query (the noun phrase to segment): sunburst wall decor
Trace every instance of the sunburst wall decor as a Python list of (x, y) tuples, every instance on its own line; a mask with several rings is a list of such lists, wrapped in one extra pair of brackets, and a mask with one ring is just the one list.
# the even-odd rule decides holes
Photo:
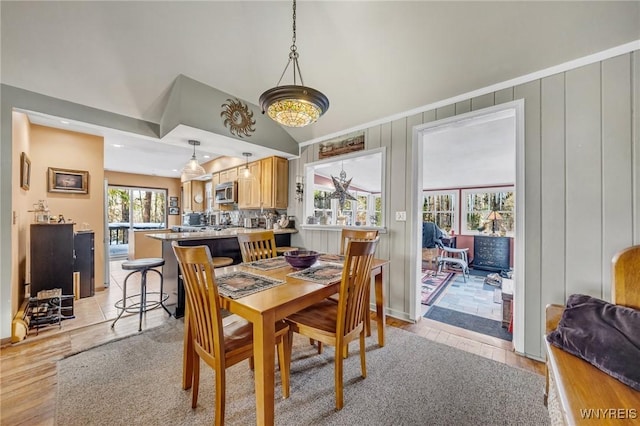
[(224, 126), (229, 128), (231, 134), (235, 135), (241, 138), (245, 137), (250, 137), (255, 130), (253, 126), (257, 123), (253, 118), (253, 112), (248, 107), (248, 106), (237, 99), (227, 99), (227, 102), (221, 105), (223, 109), (219, 116), (224, 118)]

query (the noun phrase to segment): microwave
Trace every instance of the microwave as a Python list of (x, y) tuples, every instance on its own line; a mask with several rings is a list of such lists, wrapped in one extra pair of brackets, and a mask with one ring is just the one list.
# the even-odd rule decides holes
[(215, 202), (218, 204), (222, 204), (237, 203), (237, 182), (235, 181), (218, 184), (215, 187)]

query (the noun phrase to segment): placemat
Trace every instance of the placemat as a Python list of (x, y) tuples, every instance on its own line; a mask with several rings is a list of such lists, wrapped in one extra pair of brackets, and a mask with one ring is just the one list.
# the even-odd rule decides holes
[(280, 256), (276, 257), (267, 259), (263, 259), (256, 261), (245, 263), (245, 265), (254, 268), (262, 270), (269, 270), (289, 266), (284, 257)]
[(340, 263), (344, 263), (345, 256), (343, 255), (336, 254), (324, 253), (319, 256), (319, 260), (326, 262)]
[(296, 272), (288, 274), (288, 276), (311, 281), (323, 284), (328, 284), (340, 281), (343, 269), (343, 265), (339, 264), (327, 263), (315, 266)]
[(285, 283), (282, 281), (242, 271), (235, 271), (215, 278), (219, 293), (227, 297), (234, 299), (240, 298)]

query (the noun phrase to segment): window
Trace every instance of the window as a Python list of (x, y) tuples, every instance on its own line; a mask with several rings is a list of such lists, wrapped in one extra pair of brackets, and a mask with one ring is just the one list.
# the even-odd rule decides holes
[[(304, 178), (305, 186), (304, 201), (305, 225), (361, 226), (374, 227), (384, 227), (383, 199), (382, 188), (384, 188), (384, 148), (342, 155), (312, 163), (306, 164)], [(345, 181), (350, 181), (347, 192), (357, 200), (346, 200), (341, 211), (338, 199), (330, 197), (336, 192), (332, 178), (339, 178), (342, 172), (345, 176)]]
[[(477, 234), (478, 232), (487, 233), (496, 233), (502, 235), (513, 236), (514, 232), (515, 207), (515, 193), (513, 187), (504, 187), (502, 188), (487, 188), (462, 190), (462, 233), (470, 235)], [(491, 212), (496, 212), (495, 219), (490, 218)]]
[(448, 232), (452, 229), (456, 230), (457, 218), (457, 195), (458, 191), (423, 191), (423, 198), (422, 221), (434, 222), (439, 228)]

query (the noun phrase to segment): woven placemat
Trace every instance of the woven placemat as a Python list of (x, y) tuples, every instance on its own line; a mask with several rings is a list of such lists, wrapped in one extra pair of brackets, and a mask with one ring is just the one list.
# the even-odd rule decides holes
[(345, 259), (345, 255), (336, 254), (324, 253), (319, 256), (319, 260), (326, 262), (341, 263), (343, 263)]
[(250, 262), (243, 264), (245, 265), (254, 268), (262, 270), (268, 270), (280, 268), (290, 266), (287, 262), (285, 258), (281, 256), (277, 257)]
[(236, 299), (271, 288), (284, 283), (284, 281), (249, 273), (244, 271), (236, 271), (223, 275), (217, 276), (215, 278), (219, 293), (232, 299)]
[(330, 284), (341, 280), (343, 268), (343, 264), (325, 263), (320, 265), (315, 266), (296, 272), (288, 274), (288, 276), (315, 282), (322, 284)]

